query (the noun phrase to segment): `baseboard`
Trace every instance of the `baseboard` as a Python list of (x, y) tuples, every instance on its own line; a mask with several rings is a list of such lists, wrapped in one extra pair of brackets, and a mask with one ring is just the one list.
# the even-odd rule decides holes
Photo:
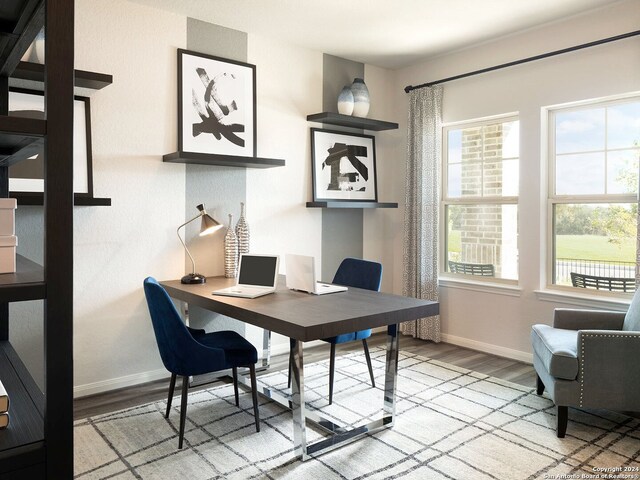
[(138, 373), (82, 385), (78, 385), (74, 387), (74, 398), (78, 398), (118, 389), (169, 378), (170, 374), (165, 368), (156, 370)]
[(441, 338), (444, 342), (463, 347), (507, 358), (520, 361), (531, 364), (533, 363), (533, 354), (491, 344), (443, 333), (442, 332)]
[[(110, 379), (77, 386), (74, 387), (74, 398), (78, 398), (128, 387), (163, 379), (167, 379), (171, 376), (166, 369), (160, 369), (149, 371)], [(279, 344), (272, 345), (271, 352), (271, 356), (289, 353), (289, 342)], [(304, 343), (305, 348), (326, 344), (320, 340), (314, 341)]]

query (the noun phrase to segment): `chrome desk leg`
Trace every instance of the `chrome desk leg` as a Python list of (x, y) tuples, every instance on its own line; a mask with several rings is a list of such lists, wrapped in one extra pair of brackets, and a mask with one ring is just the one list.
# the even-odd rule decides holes
[(391, 416), (391, 425), (393, 425), (395, 420), (396, 393), (398, 366), (399, 344), (399, 330), (397, 324), (388, 325), (387, 347), (386, 352), (385, 375), (384, 404), (384, 409), (385, 413)]
[(263, 343), (262, 366), (259, 368), (255, 371), (263, 370), (267, 369), (270, 365), (271, 340), (271, 331), (263, 328)]
[(291, 399), (293, 419), (294, 446), (295, 454), (305, 460), (307, 459), (306, 422), (304, 392), (303, 350), (302, 342), (298, 340), (293, 340), (293, 347), (292, 383), (292, 392)]

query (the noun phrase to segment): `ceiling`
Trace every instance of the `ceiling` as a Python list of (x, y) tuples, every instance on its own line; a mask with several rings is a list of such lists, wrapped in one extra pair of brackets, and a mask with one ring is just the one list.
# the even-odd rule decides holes
[(322, 52), (365, 63), (395, 69), (411, 65), (427, 58), (577, 14), (612, 3), (618, 0), (130, 0), (136, 3), (151, 6), (241, 31), (263, 35)]

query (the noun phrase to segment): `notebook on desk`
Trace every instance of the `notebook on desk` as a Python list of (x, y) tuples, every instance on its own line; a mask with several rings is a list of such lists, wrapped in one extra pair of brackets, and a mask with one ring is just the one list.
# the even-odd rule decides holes
[(218, 295), (239, 297), (246, 298), (255, 298), (275, 292), (277, 280), (278, 272), (279, 257), (275, 255), (242, 254), (240, 258), (238, 271), (237, 282), (235, 286), (213, 291), (212, 295)]
[(285, 257), (286, 269), (286, 286), (290, 289), (302, 291), (318, 295), (348, 291), (347, 287), (319, 282), (317, 280), (315, 268), (315, 257), (309, 256), (287, 254)]

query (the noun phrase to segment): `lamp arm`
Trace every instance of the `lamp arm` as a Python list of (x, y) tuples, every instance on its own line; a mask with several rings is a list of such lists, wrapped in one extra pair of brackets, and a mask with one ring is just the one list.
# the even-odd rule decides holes
[(178, 238), (179, 238), (183, 246), (191, 261), (192, 265), (192, 273), (194, 274), (196, 273), (195, 268), (195, 262), (187, 247), (185, 242), (180, 235), (179, 230), (183, 227), (196, 220), (202, 216), (202, 214), (200, 214), (195, 217), (181, 225), (176, 230)]

